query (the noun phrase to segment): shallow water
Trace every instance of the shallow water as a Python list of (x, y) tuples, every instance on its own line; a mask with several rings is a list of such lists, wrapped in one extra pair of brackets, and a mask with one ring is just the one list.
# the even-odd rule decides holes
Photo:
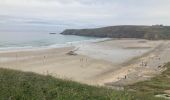
[(28, 48), (39, 47), (54, 46), (52, 47), (62, 46), (62, 45), (67, 43), (81, 41), (85, 41), (97, 39), (97, 38), (92, 37), (88, 37), (78, 36), (68, 35), (54, 34), (54, 35), (47, 33), (37, 33), (17, 32), (7, 33), (1, 32), (0, 35), (0, 50), (23, 48)]

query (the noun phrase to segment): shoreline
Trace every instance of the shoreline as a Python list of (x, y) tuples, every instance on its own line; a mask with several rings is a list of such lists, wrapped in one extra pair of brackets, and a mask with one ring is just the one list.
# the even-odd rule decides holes
[[(67, 79), (91, 85), (102, 85), (100, 86), (109, 85), (113, 85), (125, 83), (129, 84), (134, 82), (136, 75), (136, 71), (139, 71), (138, 75), (139, 74), (146, 76), (145, 74), (151, 74), (147, 79), (153, 76), (155, 76), (155, 72), (161, 72), (161, 70), (157, 70), (157, 66), (152, 65), (153, 61), (148, 60), (152, 55), (162, 55), (161, 51), (166, 51), (163, 55), (168, 52), (165, 47), (169, 44), (169, 40), (167, 43), (164, 41), (151, 41), (140, 39), (133, 39), (135, 40), (127, 39), (117, 39), (119, 40), (111, 39), (102, 41), (86, 43), (79, 44), (73, 45), (69, 47), (59, 48), (52, 48), (36, 50), (26, 51), (4, 52), (0, 52), (0, 67), (24, 71), (33, 72), (46, 75), (49, 74), (55, 77)], [(120, 48), (124, 50), (128, 53), (127, 50), (131, 50), (131, 49), (136, 51), (136, 53), (130, 51), (128, 61), (126, 58), (123, 62), (117, 63), (110, 61), (109, 55), (113, 53), (115, 48)], [(151, 63), (151, 64), (146, 67), (140, 67), (141, 59), (144, 59)], [(75, 48), (80, 47), (80, 50), (76, 51), (77, 55), (67, 55), (68, 52), (75, 49)], [(162, 60), (161, 64), (164, 62), (170, 61), (170, 57), (164, 58), (162, 56)], [(89, 54), (89, 52), (98, 52), (96, 58)], [(127, 74), (127, 79), (122, 81), (121, 78), (125, 76)], [(146, 52), (141, 52), (142, 48), (146, 49)], [(127, 53), (122, 54), (119, 56), (123, 57)], [(138, 81), (144, 80), (142, 76)], [(159, 45), (164, 45), (160, 48)], [(151, 48), (145, 48), (149, 46)], [(133, 58), (136, 57), (136, 59)], [(4, 60), (1, 59), (4, 58)], [(161, 49), (159, 50), (156, 49)]]
[(43, 50), (54, 49), (61, 48), (65, 48), (73, 46), (78, 44), (89, 43), (96, 43), (106, 41), (112, 39), (110, 38), (100, 38), (96, 39), (92, 39), (88, 40), (78, 41), (69, 42), (61, 44), (53, 44), (46, 46), (34, 47), (30, 46), (20, 47), (12, 47), (0, 48), (0, 53), (12, 52), (27, 51), (38, 51), (39, 49), (39, 51)]

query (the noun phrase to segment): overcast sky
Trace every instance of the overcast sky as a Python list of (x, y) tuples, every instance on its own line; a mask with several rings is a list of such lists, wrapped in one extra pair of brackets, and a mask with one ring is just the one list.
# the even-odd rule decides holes
[(24, 31), (22, 30), (29, 31), (55, 31), (60, 30), (66, 28), (88, 28), (105, 26), (118, 25), (146, 25), (159, 24), (170, 25), (170, 0), (0, 0), (0, 31)]

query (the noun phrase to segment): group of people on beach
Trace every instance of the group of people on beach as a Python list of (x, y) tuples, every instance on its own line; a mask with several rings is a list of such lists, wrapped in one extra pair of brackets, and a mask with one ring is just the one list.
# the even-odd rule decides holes
[(80, 58), (81, 67), (84, 67), (84, 63), (86, 63), (87, 65), (87, 60), (88, 62), (87, 58)]

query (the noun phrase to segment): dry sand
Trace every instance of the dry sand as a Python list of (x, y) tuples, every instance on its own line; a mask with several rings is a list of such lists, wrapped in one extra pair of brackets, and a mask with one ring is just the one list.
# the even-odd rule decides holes
[(45, 50), (31, 51), (22, 51), (16, 52), (0, 53), (1, 62), (0, 63), (0, 67), (5, 68), (13, 69), (18, 70), (30, 72), (33, 72), (41, 74), (49, 74), (56, 77), (72, 80), (84, 83), (90, 84), (94, 84), (92, 77), (95, 76), (105, 70), (112, 67), (112, 63), (106, 61), (93, 59), (89, 57), (80, 55), (72, 56), (67, 54), (69, 51), (74, 49), (73, 47), (70, 47), (66, 48), (62, 48)]
[[(46, 75), (47, 74), (57, 77), (76, 81), (92, 85), (122, 85), (131, 84), (135, 82), (147, 79), (155, 75), (160, 73), (164, 68), (158, 67), (165, 63), (170, 61), (170, 41), (152, 41), (133, 39), (113, 39), (111, 40), (94, 43), (88, 43), (76, 44), (75, 46), (63, 48), (35, 50), (33, 51), (29, 50), (25, 51), (21, 51), (1, 52), (0, 55), (0, 67), (30, 72), (33, 72)], [(76, 48), (79, 48), (79, 50), (75, 52), (79, 55), (67, 55), (68, 52)]]

